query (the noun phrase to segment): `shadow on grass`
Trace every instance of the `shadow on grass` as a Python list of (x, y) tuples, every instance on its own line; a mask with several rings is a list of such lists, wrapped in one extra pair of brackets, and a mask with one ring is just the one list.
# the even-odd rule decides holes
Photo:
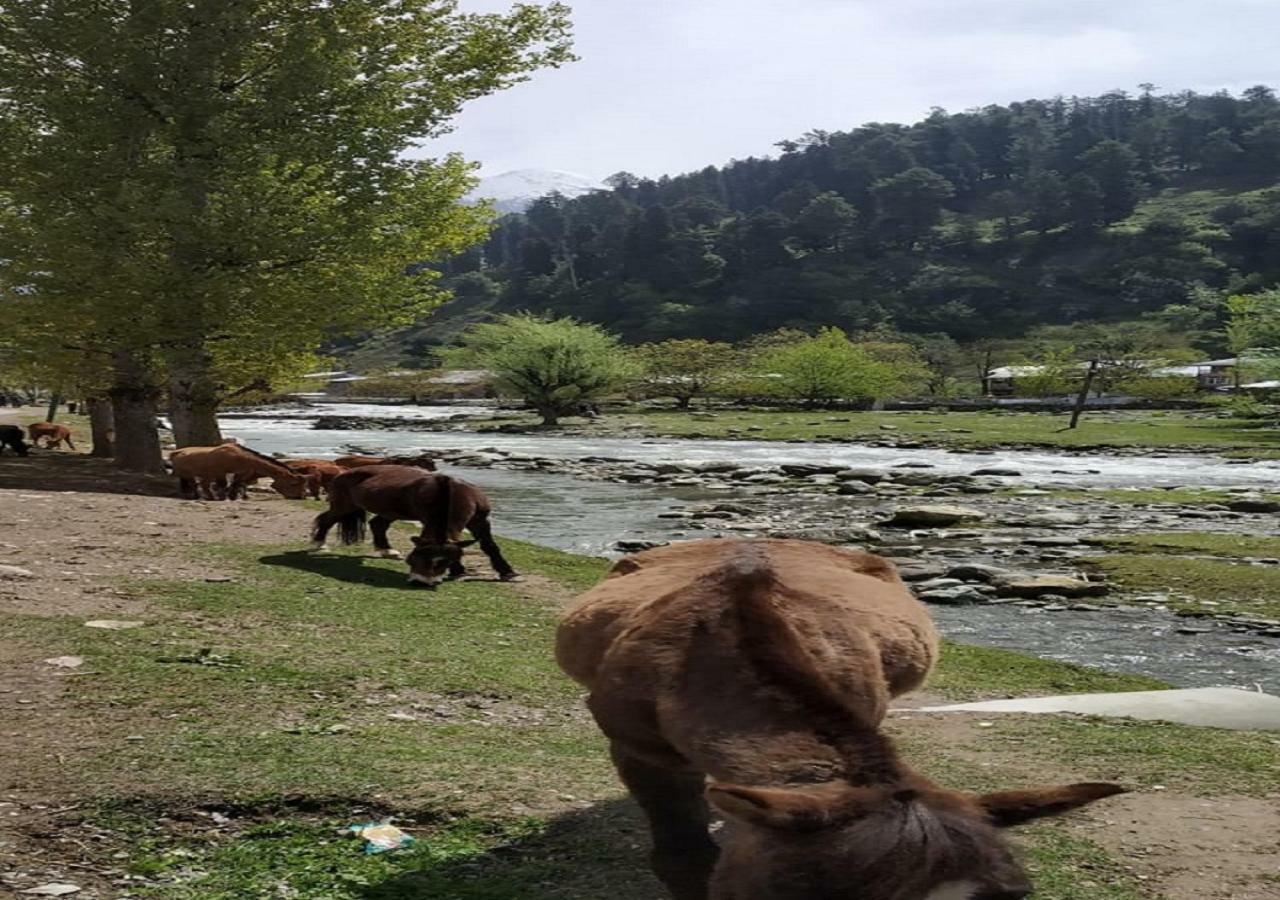
[(258, 561), (266, 565), (288, 568), (354, 584), (417, 591), (427, 590), (426, 586), (410, 584), (407, 580), (407, 570), (394, 570), (374, 565), (366, 565), (374, 560), (358, 556), (319, 554), (302, 551), (296, 551), (260, 557)]
[(652, 900), (668, 896), (648, 868), (649, 833), (637, 808), (627, 799), (617, 799), (557, 818), (539, 835), (502, 844), (482, 854), (440, 859), (361, 888), (357, 896), (365, 900), (540, 900)]

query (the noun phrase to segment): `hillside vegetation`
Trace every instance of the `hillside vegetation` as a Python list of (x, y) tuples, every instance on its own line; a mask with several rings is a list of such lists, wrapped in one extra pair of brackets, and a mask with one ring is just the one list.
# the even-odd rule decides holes
[[(834, 325), (854, 334), (889, 327), (908, 334), (944, 334), (963, 342), (1020, 335), (1037, 326), (1150, 317), (1193, 335), (1208, 335), (1220, 326), (1218, 296), (1267, 288), (1280, 279), (1280, 104), (1270, 87), (1254, 87), (1239, 96), (1111, 92), (1095, 98), (1032, 100), (953, 113), (938, 110), (915, 124), (871, 123), (847, 132), (814, 132), (780, 144), (777, 158), (740, 160), (657, 181), (619, 172), (605, 189), (574, 199), (544, 197), (521, 215), (502, 217), (487, 242), (440, 264), (456, 298), (427, 320), (365, 349), (363, 362), (412, 362), (487, 312), (526, 309), (571, 315), (603, 325), (635, 343), (684, 336), (734, 340), (777, 328)], [(1219, 350), (1212, 340), (1200, 341), (1205, 352)]]

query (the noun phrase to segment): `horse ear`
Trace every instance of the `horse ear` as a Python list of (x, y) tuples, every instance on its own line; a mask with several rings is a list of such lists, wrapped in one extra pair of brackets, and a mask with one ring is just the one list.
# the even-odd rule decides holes
[(710, 804), (727, 817), (762, 827), (783, 830), (815, 830), (844, 822), (863, 814), (878, 803), (883, 803), (886, 798), (883, 792), (834, 783), (807, 788), (770, 788), (711, 782), (706, 789), (706, 797)]
[(975, 798), (995, 826), (1003, 828), (1012, 827), (1041, 818), (1059, 815), (1084, 806), (1097, 800), (1128, 792), (1127, 788), (1112, 783), (1079, 783), (1069, 785), (1036, 789), (999, 792), (979, 796)]

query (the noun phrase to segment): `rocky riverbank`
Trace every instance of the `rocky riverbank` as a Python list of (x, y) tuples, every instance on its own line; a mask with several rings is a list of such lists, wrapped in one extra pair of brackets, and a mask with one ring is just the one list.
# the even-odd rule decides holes
[[(964, 474), (938, 472), (927, 463), (905, 462), (879, 469), (814, 464), (746, 465), (732, 462), (656, 463), (601, 456), (566, 459), (487, 449), (435, 451), (445, 463), (458, 467), (566, 475), (581, 479), (669, 487), (676, 498), (659, 516), (675, 538), (715, 535), (788, 536), (866, 548), (893, 558), (921, 600), (941, 605), (1012, 604), (1046, 613), (1097, 610), (1099, 603), (1118, 603), (1175, 612), (1188, 618), (1182, 634), (1220, 628), (1280, 638), (1280, 619), (1218, 611), (1212, 601), (1194, 602), (1168, 591), (1136, 593), (1111, 585), (1090, 561), (1109, 552), (1102, 536), (1146, 532), (1196, 532), (1206, 529), (1245, 536), (1274, 528), (1280, 501), (1245, 489), (1225, 491), (1222, 502), (1124, 503), (1088, 495), (1067, 499), (1057, 496), (1051, 483), (1038, 483), (1007, 466), (978, 467)], [(626, 553), (654, 545), (655, 540), (619, 540), (614, 549)], [(1280, 558), (1260, 557), (1233, 560), (1244, 566), (1280, 567)]]

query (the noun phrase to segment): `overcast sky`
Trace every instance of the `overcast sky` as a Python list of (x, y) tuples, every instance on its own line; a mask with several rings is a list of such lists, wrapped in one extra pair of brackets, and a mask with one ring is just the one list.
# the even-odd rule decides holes
[[(1274, 0), (742, 0), (571, 0), (579, 61), (471, 105), (460, 115), (455, 133), (426, 146), (430, 154), (455, 149), (484, 164), (485, 176), (520, 168), (564, 169), (599, 178), (624, 169), (649, 176), (686, 171), (736, 158), (774, 153), (773, 143), (814, 129), (845, 130), (869, 121), (916, 121), (936, 105), (953, 112), (984, 104), (1058, 95), (1088, 95), (1153, 81), (1162, 91), (1240, 89), (1259, 83), (1280, 84), (1280, 2)], [(460, 0), (464, 9), (487, 12), (510, 6), (500, 0)]]

